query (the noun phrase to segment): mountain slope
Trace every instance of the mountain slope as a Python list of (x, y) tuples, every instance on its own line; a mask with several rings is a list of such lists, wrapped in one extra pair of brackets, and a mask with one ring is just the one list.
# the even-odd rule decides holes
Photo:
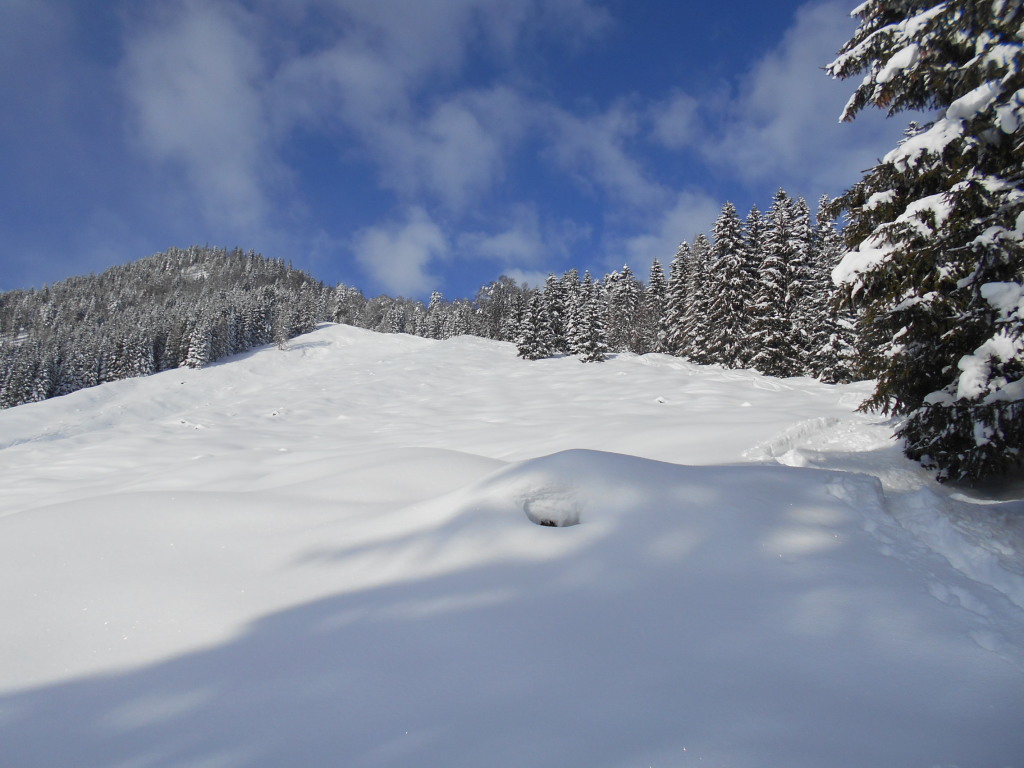
[(870, 385), (835, 386), (690, 365), (670, 357), (621, 355), (599, 367), (568, 358), (523, 362), (510, 345), (463, 336), (443, 342), (327, 325), (281, 350), (265, 348), (201, 370), (178, 369), (0, 412), (0, 576), (3, 580), (0, 683), (0, 757), (10, 765), (685, 766), (1019, 765), (1024, 746), (1019, 714), (1024, 700), (1024, 577), (1020, 567), (1022, 502), (970, 497), (936, 485), (890, 443), (891, 425), (852, 411)]

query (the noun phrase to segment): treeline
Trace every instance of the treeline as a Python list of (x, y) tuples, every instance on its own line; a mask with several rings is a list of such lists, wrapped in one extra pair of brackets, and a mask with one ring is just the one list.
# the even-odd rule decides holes
[(0, 409), (42, 400), (99, 384), (185, 366), (199, 368), (230, 355), (272, 343), (284, 346), (290, 338), (313, 330), (320, 321), (336, 321), (387, 333), (404, 332), (438, 339), (467, 333), (500, 339), (514, 339), (527, 288), (505, 277), (481, 289), (475, 301), (461, 300), (447, 302), (436, 292), (429, 303), (385, 296), (366, 298), (360, 290), (341, 284), (331, 287), (281, 261), (250, 252), (198, 246), (172, 250), (88, 276), (74, 277), (43, 288), (0, 293)]
[(812, 226), (807, 204), (781, 190), (763, 218), (756, 208), (741, 222), (733, 206), (726, 204), (710, 238), (702, 235), (680, 246), (667, 275), (655, 260), (646, 285), (627, 267), (596, 280), (572, 270), (557, 278), (552, 274), (542, 288), (532, 289), (505, 276), (481, 288), (474, 299), (447, 301), (436, 291), (428, 303), (386, 296), (367, 298), (360, 290), (343, 284), (330, 287), (283, 262), (251, 252), (203, 247), (175, 249), (91, 276), (75, 277), (40, 289), (0, 293), (0, 408), (46, 399), (102, 383), (185, 366), (199, 367), (271, 342), (280, 345), (328, 320), (387, 333), (405, 333), (439, 339), (465, 334), (517, 343), (520, 355), (531, 359), (573, 353), (585, 361), (601, 361), (611, 352), (667, 352), (699, 363), (754, 368), (775, 376), (810, 375), (832, 382), (855, 378), (852, 320), (832, 310), (830, 271), (842, 248), (833, 222), (822, 209)]
[(658, 260), (653, 263), (646, 286), (638, 280), (628, 266), (597, 281), (572, 269), (559, 279), (551, 275), (543, 289), (531, 293), (516, 339), (521, 357), (536, 359), (559, 354), (576, 354), (584, 361), (601, 361), (609, 351), (666, 352), (702, 364), (717, 364), (732, 368), (750, 368), (778, 377), (809, 375), (834, 384), (859, 377), (855, 316), (837, 311), (830, 273), (844, 249), (826, 198), (821, 199), (814, 223), (806, 201), (779, 190), (764, 216), (756, 207), (741, 221), (734, 206), (727, 202), (714, 226), (712, 239), (700, 234), (691, 245), (683, 241), (670, 265), (668, 278)]

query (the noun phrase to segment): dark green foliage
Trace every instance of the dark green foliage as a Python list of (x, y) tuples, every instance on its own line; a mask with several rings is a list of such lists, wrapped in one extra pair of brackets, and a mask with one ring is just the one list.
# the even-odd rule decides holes
[(793, 201), (784, 190), (779, 189), (766, 216), (762, 242), (762, 253), (757, 284), (751, 306), (751, 337), (753, 353), (749, 364), (757, 370), (768, 375), (782, 377), (793, 376), (802, 372), (799, 338), (793, 321), (794, 299), (793, 278), (795, 262), (800, 258), (800, 241), (799, 212)]
[(709, 333), (706, 320), (709, 314), (710, 298), (707, 276), (711, 247), (710, 241), (703, 233), (696, 237), (687, 263), (686, 288), (689, 299), (681, 336), (686, 339), (686, 345), (681, 352), (683, 356), (698, 364), (710, 364), (716, 362), (710, 352)]
[(645, 310), (644, 324), (647, 335), (644, 341), (645, 348), (655, 351), (665, 351), (663, 341), (666, 335), (667, 323), (668, 286), (664, 272), (660, 262), (656, 258), (652, 264), (645, 299), (644, 312)]
[(603, 317), (604, 313), (598, 287), (591, 282), (588, 272), (581, 288), (581, 306), (580, 319), (574, 342), (574, 348), (581, 362), (601, 362), (606, 360), (608, 351), (607, 336)]
[(747, 308), (752, 287), (745, 272), (746, 262), (743, 226), (734, 206), (727, 201), (713, 227), (713, 242), (709, 258), (707, 278), (708, 294), (708, 306), (705, 320), (707, 329), (707, 354), (713, 361), (729, 367), (740, 367), (745, 356), (747, 331)]
[(855, 312), (839, 306), (838, 292), (831, 279), (831, 273), (845, 251), (841, 236), (836, 227), (827, 195), (820, 199), (812, 253), (814, 274), (806, 302), (808, 314), (817, 320), (809, 329), (807, 355), (811, 375), (827, 383), (845, 383), (857, 379), (856, 322)]
[(848, 121), (869, 104), (894, 113), (924, 108), (942, 110), (931, 124), (910, 127), (904, 140), (836, 203), (850, 215), (846, 235), (853, 252), (840, 269), (846, 303), (859, 309), (868, 374), (877, 378), (877, 389), (864, 406), (907, 416), (899, 430), (908, 455), (937, 470), (940, 478), (976, 479), (1005, 471), (1024, 456), (1019, 416), (1024, 392), (1024, 314), (1019, 296), (1024, 282), (1024, 96), (1024, 51), (1020, 42), (1024, 10), (1019, 2), (905, 2), (873, 0), (858, 8), (861, 25), (828, 69), (836, 77), (864, 76), (843, 114)]
[(547, 304), (542, 293), (536, 292), (530, 298), (516, 343), (519, 356), (529, 360), (536, 360), (552, 356), (555, 352), (554, 339), (547, 311)]
[(689, 340), (685, 333), (686, 321), (689, 311), (689, 277), (691, 250), (688, 242), (682, 241), (670, 265), (670, 273), (667, 290), (666, 305), (663, 326), (659, 331), (660, 348), (671, 355), (683, 356), (689, 348)]

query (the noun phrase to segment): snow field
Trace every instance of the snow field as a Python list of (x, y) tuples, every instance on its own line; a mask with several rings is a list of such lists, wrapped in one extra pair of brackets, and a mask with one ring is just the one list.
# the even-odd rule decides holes
[(521, 362), (511, 346), (467, 337), (439, 342), (328, 325), (281, 350), (263, 349), (202, 370), (173, 371), (0, 412), (0, 611), (8, 618), (0, 646), (0, 764), (22, 766), (424, 766), (1019, 766), (1024, 752), (1024, 571), (1020, 554), (1022, 503), (934, 485), (890, 444), (891, 425), (851, 410), (869, 389), (693, 366), (670, 357), (624, 355), (599, 366), (563, 359)]

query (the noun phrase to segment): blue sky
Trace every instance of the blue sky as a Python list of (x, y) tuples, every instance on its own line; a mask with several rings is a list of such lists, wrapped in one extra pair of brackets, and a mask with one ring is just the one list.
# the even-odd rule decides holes
[(754, 4), (648, 0), (149, 0), (0, 0), (0, 290), (34, 287), (188, 244), (238, 246), (288, 260), (322, 280), (358, 286), (366, 292), (424, 298), (435, 288), (449, 298), (472, 296), (478, 287), (504, 273), (530, 281), (574, 266), (600, 273), (628, 264), (643, 276), (654, 257), (669, 262), (679, 241), (707, 229), (727, 199), (744, 214), (753, 203), (764, 209), (779, 186), (810, 201), (842, 191), (894, 144), (903, 125), (871, 114), (843, 126), (837, 120), (854, 84), (833, 82), (820, 70), (852, 33), (851, 2), (771, 0)]

